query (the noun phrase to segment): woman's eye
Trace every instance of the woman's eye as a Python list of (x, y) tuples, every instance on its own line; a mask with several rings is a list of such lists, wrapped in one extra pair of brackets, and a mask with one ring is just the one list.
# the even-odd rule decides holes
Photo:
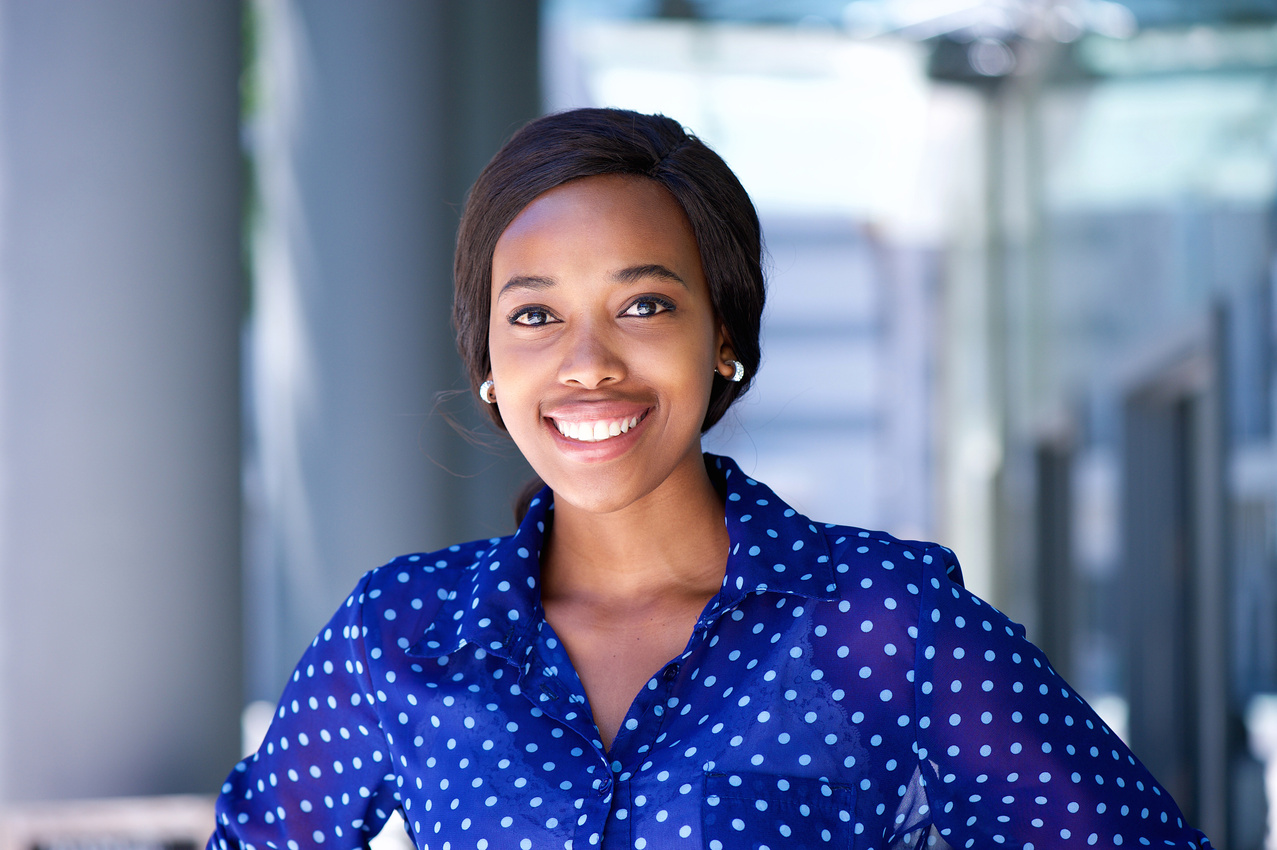
[(526, 308), (515, 313), (510, 319), (511, 324), (521, 324), (527, 326), (538, 326), (547, 324), (551, 321), (549, 313), (546, 310), (537, 308)]
[(674, 309), (674, 305), (664, 299), (644, 298), (636, 301), (627, 309), (623, 315), (644, 317), (651, 316)]

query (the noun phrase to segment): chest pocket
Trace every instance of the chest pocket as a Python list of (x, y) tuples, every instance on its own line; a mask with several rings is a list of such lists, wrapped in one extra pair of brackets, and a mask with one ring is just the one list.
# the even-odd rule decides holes
[(702, 806), (702, 832), (707, 850), (775, 850), (779, 848), (851, 848), (853, 841), (855, 798), (854, 788), (817, 779), (745, 772), (705, 774), (706, 793)]

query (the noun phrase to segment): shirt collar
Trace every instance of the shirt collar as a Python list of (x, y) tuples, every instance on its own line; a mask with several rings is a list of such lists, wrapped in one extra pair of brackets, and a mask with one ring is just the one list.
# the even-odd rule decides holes
[(533, 499), (526, 515), (513, 535), (489, 540), (489, 546), (480, 550), (472, 563), (466, 565), (456, 586), (446, 597), (421, 639), (409, 651), (410, 655), (436, 657), (449, 654), (468, 644), (477, 644), (485, 649), (523, 665), (534, 643), (524, 639), (528, 633), (539, 631), (543, 620), (539, 591), (540, 561), (546, 528), (552, 520), (552, 493), (544, 487)]
[[(409, 651), (412, 655), (435, 657), (449, 654), (467, 644), (476, 644), (521, 665), (527, 661), (544, 622), (538, 585), (541, 555), (546, 528), (552, 520), (553, 494), (545, 487), (532, 501), (529, 510), (514, 535), (493, 539), (464, 570), (455, 588), (449, 593), (421, 639)], [(706, 453), (705, 458), (710, 477), (725, 501), (725, 521), (731, 542), (723, 587), (701, 616), (696, 628), (704, 628), (751, 593), (771, 591), (825, 600), (838, 599), (837, 582), (826, 538), (814, 523), (782, 501), (765, 485), (744, 475), (732, 459)]]
[(824, 600), (839, 599), (835, 568), (832, 563), (827, 538), (812, 521), (785, 503), (767, 486), (745, 475), (730, 458), (706, 454), (707, 467), (725, 502), (725, 519), (730, 540), (729, 555), (723, 588), (707, 610), (702, 620), (712, 619), (737, 604), (747, 595), (754, 592), (777, 592)]

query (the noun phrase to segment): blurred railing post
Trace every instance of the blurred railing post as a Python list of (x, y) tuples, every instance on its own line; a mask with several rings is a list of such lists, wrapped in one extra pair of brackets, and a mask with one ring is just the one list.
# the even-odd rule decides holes
[(253, 229), (254, 297), (251, 330), (252, 441), (248, 584), (251, 698), (273, 702), (302, 650), (363, 572), (399, 554), (512, 531), (510, 501), (526, 467), (477, 450), (451, 430), (436, 404), (438, 390), (462, 391), (446, 408), (465, 418), (475, 407), (474, 389), (462, 377), (451, 324), (453, 242), (466, 189), (506, 137), (538, 113), (538, 4), (521, 0), (353, 3), (340, 0), (262, 0), (253, 4), (258, 100), (248, 126), (260, 204)]

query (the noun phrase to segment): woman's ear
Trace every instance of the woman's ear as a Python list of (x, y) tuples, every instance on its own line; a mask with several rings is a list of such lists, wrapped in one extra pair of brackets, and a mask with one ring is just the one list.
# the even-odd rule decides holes
[(717, 350), (717, 357), (715, 365), (715, 371), (725, 378), (730, 378), (734, 375), (736, 357), (725, 327), (720, 324), (716, 338)]
[(481, 400), (490, 405), (494, 404), (496, 401), (494, 390), (495, 386), (491, 376), (491, 372), (489, 372), (487, 378), (477, 387), (477, 392)]

